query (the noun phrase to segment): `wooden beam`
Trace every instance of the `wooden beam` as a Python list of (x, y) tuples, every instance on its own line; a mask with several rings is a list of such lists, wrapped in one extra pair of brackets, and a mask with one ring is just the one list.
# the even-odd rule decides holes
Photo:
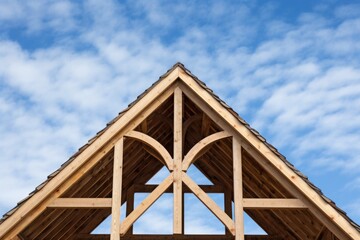
[[(135, 196), (134, 185), (130, 187), (127, 192), (126, 209), (126, 216), (129, 216), (134, 209), (134, 200)], [(128, 231), (127, 234), (132, 235), (133, 233), (133, 227), (131, 226)]]
[(183, 171), (187, 171), (191, 164), (194, 163), (197, 157), (204, 152), (205, 149), (211, 144), (222, 139), (232, 136), (227, 132), (225, 131), (221, 131), (208, 136), (200, 141), (194, 146), (191, 149), (186, 155), (183, 160), (182, 169)]
[(303, 202), (298, 199), (274, 199), (248, 198), (244, 198), (243, 201), (243, 208), (252, 209), (258, 209), (262, 208), (267, 209), (298, 209), (307, 208), (307, 207)]
[(142, 132), (146, 134), (148, 131), (148, 126), (147, 119), (146, 119), (140, 124), (140, 128)]
[(155, 150), (162, 156), (164, 161), (165, 161), (165, 166), (170, 170), (174, 169), (173, 168), (172, 158), (166, 149), (156, 140), (148, 135), (145, 134), (137, 131), (130, 131), (123, 136), (128, 137), (136, 139), (146, 144), (151, 147)]
[(112, 201), (112, 211), (111, 234), (111, 240), (120, 240), (120, 215), (122, 190), (122, 178), (123, 164), (123, 160), (124, 138), (122, 138), (115, 144), (114, 149), (113, 178)]
[[(226, 214), (232, 219), (232, 194), (231, 190), (227, 189), (224, 193), (224, 209)], [(232, 235), (230, 231), (227, 228), (226, 230), (226, 235), (228, 236)]]
[(177, 87), (174, 92), (174, 173), (174, 183), (173, 187), (174, 193), (174, 204), (173, 227), (173, 234), (182, 234), (182, 199), (183, 195), (182, 190), (182, 178), (181, 174), (183, 153), (182, 154), (183, 146), (182, 128), (183, 126), (183, 98), (181, 88)]
[[(134, 192), (139, 193), (150, 193), (159, 185), (153, 184), (145, 184), (147, 185), (139, 184), (134, 184)], [(224, 193), (225, 189), (223, 186), (217, 185), (198, 185), (204, 192), (209, 193)], [(186, 193), (192, 193), (192, 192), (186, 185), (184, 186), (183, 187), (183, 192)], [(164, 192), (167, 193), (173, 193), (173, 189), (171, 186)]]
[(242, 159), (241, 146), (238, 140), (234, 137), (233, 138), (233, 180), (234, 188), (233, 186), (234, 192), (234, 206), (235, 228), (235, 240), (244, 240), (244, 228), (243, 205), (243, 200), (242, 165)]
[(204, 203), (207, 208), (220, 220), (233, 235), (235, 234), (235, 228), (234, 223), (230, 217), (209, 197), (186, 173), (182, 172), (182, 177), (183, 181), (192, 191), (199, 200)]
[(59, 199), (55, 199), (52, 203), (48, 205), (48, 208), (111, 208), (112, 204), (112, 199), (110, 198), (57, 198)]
[[(125, 236), (121, 238), (124, 240), (233, 240), (234, 238), (233, 236), (217, 235), (154, 235), (148, 235), (136, 234), (132, 236)], [(83, 240), (104, 240), (109, 239), (109, 235), (107, 234), (79, 234), (76, 239)], [(259, 235), (246, 235), (244, 240), (280, 240), (283, 239), (275, 236)]]
[(173, 173), (172, 173), (160, 184), (159, 184), (157, 188), (140, 203), (138, 207), (129, 214), (122, 223), (121, 226), (121, 235), (124, 235), (138, 218), (159, 198), (173, 182)]

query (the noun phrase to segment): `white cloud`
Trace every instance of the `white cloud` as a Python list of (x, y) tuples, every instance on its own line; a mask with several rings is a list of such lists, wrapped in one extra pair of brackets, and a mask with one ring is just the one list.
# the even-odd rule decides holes
[(43, 30), (51, 30), (56, 33), (61, 32), (66, 32), (72, 30), (76, 27), (76, 23), (75, 18), (79, 12), (78, 6), (72, 2), (67, 0), (55, 1), (44, 0), (34, 1), (25, 1), (25, 2), (16, 0), (12, 1), (6, 0), (0, 4), (0, 24), (3, 28), (16, 27), (26, 28), (28, 34), (38, 33)]

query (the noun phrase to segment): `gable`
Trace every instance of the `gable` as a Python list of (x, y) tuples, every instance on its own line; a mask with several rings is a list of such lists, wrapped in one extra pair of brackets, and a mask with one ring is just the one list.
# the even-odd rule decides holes
[[(111, 199), (113, 192), (112, 177), (114, 157), (114, 146), (125, 136), (130, 137), (124, 140), (123, 146), (124, 150), (123, 191), (127, 193), (134, 184), (144, 184), (165, 164), (172, 171), (172, 160), (177, 149), (173, 146), (174, 138), (174, 92), (176, 88), (181, 89), (184, 100), (182, 126), (184, 137), (183, 155), (188, 154), (203, 139), (211, 142), (211, 136), (218, 133), (219, 141), (215, 142), (205, 153), (198, 157), (194, 163), (215, 185), (234, 190), (233, 157), (233, 141), (228, 136), (235, 137), (241, 146), (242, 170), (241, 174), (245, 198), (271, 198), (277, 200), (295, 198), (301, 202), (301, 208), (274, 208), (244, 207), (246, 212), (271, 235), (279, 235), (280, 232), (289, 239), (326, 235), (328, 230), (341, 239), (360, 238), (358, 226), (354, 223), (316, 188), (273, 147), (209, 89), (199, 80), (180, 64), (176, 64), (136, 101), (111, 122), (72, 157), (58, 170), (49, 176), (48, 180), (37, 188), (30, 196), (11, 212), (7, 214), (0, 226), (0, 238), (11, 237), (21, 233), (31, 238), (36, 237), (40, 239), (50, 234), (63, 234), (61, 229), (66, 229), (63, 218), (74, 219), (70, 226), (75, 225), (85, 233), (89, 232), (111, 213), (108, 200), (104, 200), (103, 205), (95, 209), (53, 209), (48, 207), (58, 198), (96, 198)], [(145, 143), (150, 141), (147, 135), (162, 146), (165, 150), (155, 151)], [(43, 223), (52, 216), (58, 216), (53, 225)], [(125, 194), (118, 200), (122, 203), (129, 200)], [(133, 130), (145, 134), (136, 136), (129, 134)], [(68, 238), (78, 230), (74, 227)], [(166, 184), (163, 191), (169, 191)], [(143, 150), (134, 152), (134, 148)], [(220, 139), (222, 130), (224, 136)], [(135, 138), (141, 141), (131, 141)], [(230, 201), (236, 201), (233, 196)], [(41, 224), (43, 232), (39, 231)], [(44, 235), (46, 228), (49, 232)], [(311, 220), (307, 224), (306, 219)]]

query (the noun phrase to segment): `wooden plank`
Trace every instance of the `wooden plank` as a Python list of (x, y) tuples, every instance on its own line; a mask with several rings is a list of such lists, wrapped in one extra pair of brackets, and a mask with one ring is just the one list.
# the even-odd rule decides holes
[(182, 186), (182, 179), (181, 172), (182, 168), (183, 144), (182, 136), (183, 118), (183, 98), (181, 89), (177, 87), (174, 92), (174, 152), (174, 183), (173, 187), (174, 193), (174, 203), (173, 226), (173, 234), (182, 234), (182, 199), (183, 195)]
[(124, 138), (122, 138), (115, 144), (114, 149), (114, 156), (113, 179), (112, 202), (112, 211), (111, 234), (111, 240), (120, 240), (120, 216), (122, 189), (122, 178), (123, 164), (123, 160)]
[(20, 232), (30, 223), (45, 210), (47, 205), (60, 196), (75, 182), (113, 148), (114, 144), (122, 137), (124, 133), (134, 129), (168, 98), (173, 93), (174, 83), (178, 76), (178, 69), (173, 71), (142, 98), (138, 102), (135, 106), (129, 109), (119, 120), (115, 122), (100, 136), (88, 147), (82, 152), (51, 180), (39, 191), (19, 207), (19, 209), (0, 225), (0, 239), (10, 238)]
[(174, 169), (173, 168), (172, 158), (168, 152), (165, 148), (165, 147), (161, 145), (158, 141), (148, 135), (145, 134), (137, 131), (130, 131), (123, 136), (128, 137), (136, 139), (146, 144), (151, 147), (155, 150), (162, 156), (164, 161), (165, 161), (165, 166), (170, 170)]
[(111, 208), (112, 204), (112, 199), (110, 198), (57, 198), (59, 199), (55, 199), (52, 203), (47, 206), (50, 208)]
[(182, 172), (182, 177), (183, 181), (192, 191), (199, 200), (204, 203), (211, 212), (220, 220), (233, 235), (235, 234), (235, 228), (234, 223), (230, 217), (209, 197), (186, 173)]
[(124, 235), (138, 218), (159, 198), (173, 182), (173, 173), (171, 173), (154, 191), (143, 200), (137, 208), (128, 215), (122, 223), (121, 226), (121, 235)]
[(242, 144), (247, 152), (252, 151), (251, 155), (253, 155), (254, 159), (264, 167), (267, 171), (281, 182), (288, 191), (308, 205), (309, 209), (323, 223), (340, 239), (360, 239), (360, 233), (338, 212), (331, 206), (314, 190), (300, 177), (290, 168), (274, 153), (234, 116), (226, 109), (205, 90), (188, 75), (180, 69), (180, 78), (185, 82), (179, 84), (186, 96), (188, 97), (217, 124), (226, 131), (243, 139)]
[(252, 209), (264, 208), (265, 209), (298, 209), (307, 208), (307, 207), (303, 202), (298, 199), (273, 199), (253, 198), (244, 198), (243, 201), (243, 208)]
[(203, 151), (205, 149), (211, 144), (222, 139), (232, 136), (227, 132), (225, 131), (220, 131), (222, 132), (215, 133), (209, 136), (208, 136), (200, 141), (194, 146), (191, 149), (186, 155), (183, 160), (182, 169), (183, 171), (187, 171), (190, 166), (196, 159), (196, 157), (200, 155)]
[(233, 138), (233, 180), (234, 188), (233, 186), (234, 200), (234, 206), (235, 228), (235, 240), (244, 240), (244, 228), (243, 205), (243, 200), (242, 165), (242, 159), (241, 146), (238, 140), (234, 137)]

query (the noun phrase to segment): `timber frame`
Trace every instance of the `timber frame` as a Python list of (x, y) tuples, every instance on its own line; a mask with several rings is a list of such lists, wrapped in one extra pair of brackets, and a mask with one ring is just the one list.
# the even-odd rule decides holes
[[(147, 239), (233, 239), (237, 240), (274, 239), (360, 239), (360, 228), (302, 174), (297, 170), (272, 146), (211, 91), (206, 85), (189, 72), (181, 63), (176, 64), (150, 88), (92, 139), (54, 173), (14, 209), (5, 214), (0, 224), (0, 239), (109, 239), (113, 240), (128, 239), (140, 240)], [(133, 224), (162, 194), (173, 193), (173, 235), (141, 235), (133, 233)], [(184, 193), (193, 193), (224, 225), (227, 231), (222, 235), (186, 235), (184, 231)], [(244, 211), (267, 232), (267, 235), (244, 235), (243, 215)], [(197, 185), (186, 172), (192, 164), (214, 183), (214, 185)], [(112, 215), (110, 235), (90, 234), (110, 214)], [(147, 181), (164, 166), (170, 171), (168, 175), (159, 185), (146, 185)], [(224, 197), (224, 207), (220, 207), (209, 197), (208, 193), (221, 193)], [(134, 195), (139, 192), (150, 193), (138, 207), (134, 208)], [(126, 218), (120, 222), (120, 206), (126, 202)]]

